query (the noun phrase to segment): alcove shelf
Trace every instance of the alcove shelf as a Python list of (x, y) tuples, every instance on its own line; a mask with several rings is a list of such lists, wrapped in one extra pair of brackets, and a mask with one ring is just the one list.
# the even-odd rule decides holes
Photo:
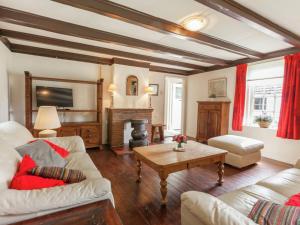
[(101, 148), (102, 144), (102, 107), (103, 103), (102, 99), (103, 95), (103, 78), (96, 81), (89, 81), (81, 80), (65, 79), (45, 77), (33, 76), (27, 71), (25, 71), (25, 124), (28, 129), (32, 132), (34, 136), (37, 136), (38, 131), (33, 129), (34, 125), (33, 120), (33, 113), (37, 113), (39, 109), (33, 109), (32, 101), (33, 91), (32, 85), (34, 80), (71, 83), (96, 85), (97, 90), (96, 99), (96, 109), (59, 109), (56, 111), (67, 113), (81, 113), (85, 112), (92, 113), (96, 113), (97, 117), (96, 121), (74, 122), (67, 122), (61, 123), (61, 128), (57, 129), (58, 136), (80, 136), (82, 137), (87, 148), (97, 147)]

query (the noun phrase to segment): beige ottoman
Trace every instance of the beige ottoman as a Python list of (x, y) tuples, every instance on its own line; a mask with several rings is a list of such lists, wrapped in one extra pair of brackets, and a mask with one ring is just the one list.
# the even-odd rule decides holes
[(225, 162), (235, 167), (241, 168), (255, 163), (261, 160), (261, 151), (264, 147), (264, 142), (254, 139), (239, 136), (231, 135), (223, 135), (225, 136), (220, 136), (212, 138), (208, 140), (208, 145), (229, 151), (228, 152)]

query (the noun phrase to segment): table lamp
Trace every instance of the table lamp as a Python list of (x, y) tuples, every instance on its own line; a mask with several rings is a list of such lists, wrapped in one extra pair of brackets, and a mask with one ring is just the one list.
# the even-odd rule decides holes
[(39, 130), (43, 130), (39, 132), (39, 137), (41, 138), (56, 137), (57, 133), (54, 129), (60, 128), (61, 126), (56, 108), (57, 107), (51, 106), (40, 106), (38, 110), (37, 118), (36, 118), (34, 126), (34, 129)]
[(111, 105), (112, 109), (114, 105), (113, 99), (114, 101), (114, 94), (116, 90), (116, 85), (112, 83), (111, 83), (108, 88), (108, 92), (112, 93), (111, 94)]
[(152, 108), (151, 101), (151, 96), (153, 93), (153, 88), (149, 86), (145, 88), (145, 92), (149, 95), (149, 108)]

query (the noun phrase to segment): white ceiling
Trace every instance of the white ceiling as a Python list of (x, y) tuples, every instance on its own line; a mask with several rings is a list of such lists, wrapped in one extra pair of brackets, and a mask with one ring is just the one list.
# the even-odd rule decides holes
[[(44, 16), (101, 30), (168, 46), (197, 53), (227, 60), (234, 60), (243, 58), (243, 56), (190, 41), (182, 39), (169, 35), (160, 33), (117, 20), (48, 0), (0, 0), (0, 5)], [(204, 6), (193, 0), (112, 0), (115, 2), (158, 17), (177, 23), (189, 15), (200, 14), (207, 18), (209, 24), (200, 32), (264, 53), (291, 47), (291, 45), (271, 37), (252, 28), (247, 25)], [(290, 30), (300, 35), (300, 14), (297, 12), (300, 7), (300, 0), (239, 0), (237, 1), (253, 10)], [(165, 54), (139, 49), (133, 48), (112, 43), (106, 43), (68, 36), (26, 27), (0, 22), (0, 28), (8, 29), (42, 35), (50, 37), (73, 41), (135, 53), (164, 58), (206, 66), (210, 66), (210, 64), (175, 57), (169, 54)], [(44, 45), (42, 46), (53, 49), (63, 49), (63, 48)], [(73, 49), (72, 52), (82, 52)], [(104, 57), (111, 57), (109, 54)], [(69, 48), (64, 50), (71, 51)], [(164, 66), (171, 67), (169, 64)], [(96, 55), (89, 52), (90, 55)]]

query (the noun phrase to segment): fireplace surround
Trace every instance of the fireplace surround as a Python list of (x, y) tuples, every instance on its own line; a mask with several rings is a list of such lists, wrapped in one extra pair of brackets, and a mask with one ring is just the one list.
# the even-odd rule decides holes
[(151, 108), (109, 108), (107, 109), (108, 113), (108, 142), (111, 147), (111, 148), (124, 146), (124, 125), (126, 122), (130, 122), (132, 120), (147, 120), (148, 122), (146, 125), (146, 129), (148, 133), (148, 139), (149, 143), (151, 142), (150, 137), (151, 137), (151, 133), (152, 115), (153, 109)]

